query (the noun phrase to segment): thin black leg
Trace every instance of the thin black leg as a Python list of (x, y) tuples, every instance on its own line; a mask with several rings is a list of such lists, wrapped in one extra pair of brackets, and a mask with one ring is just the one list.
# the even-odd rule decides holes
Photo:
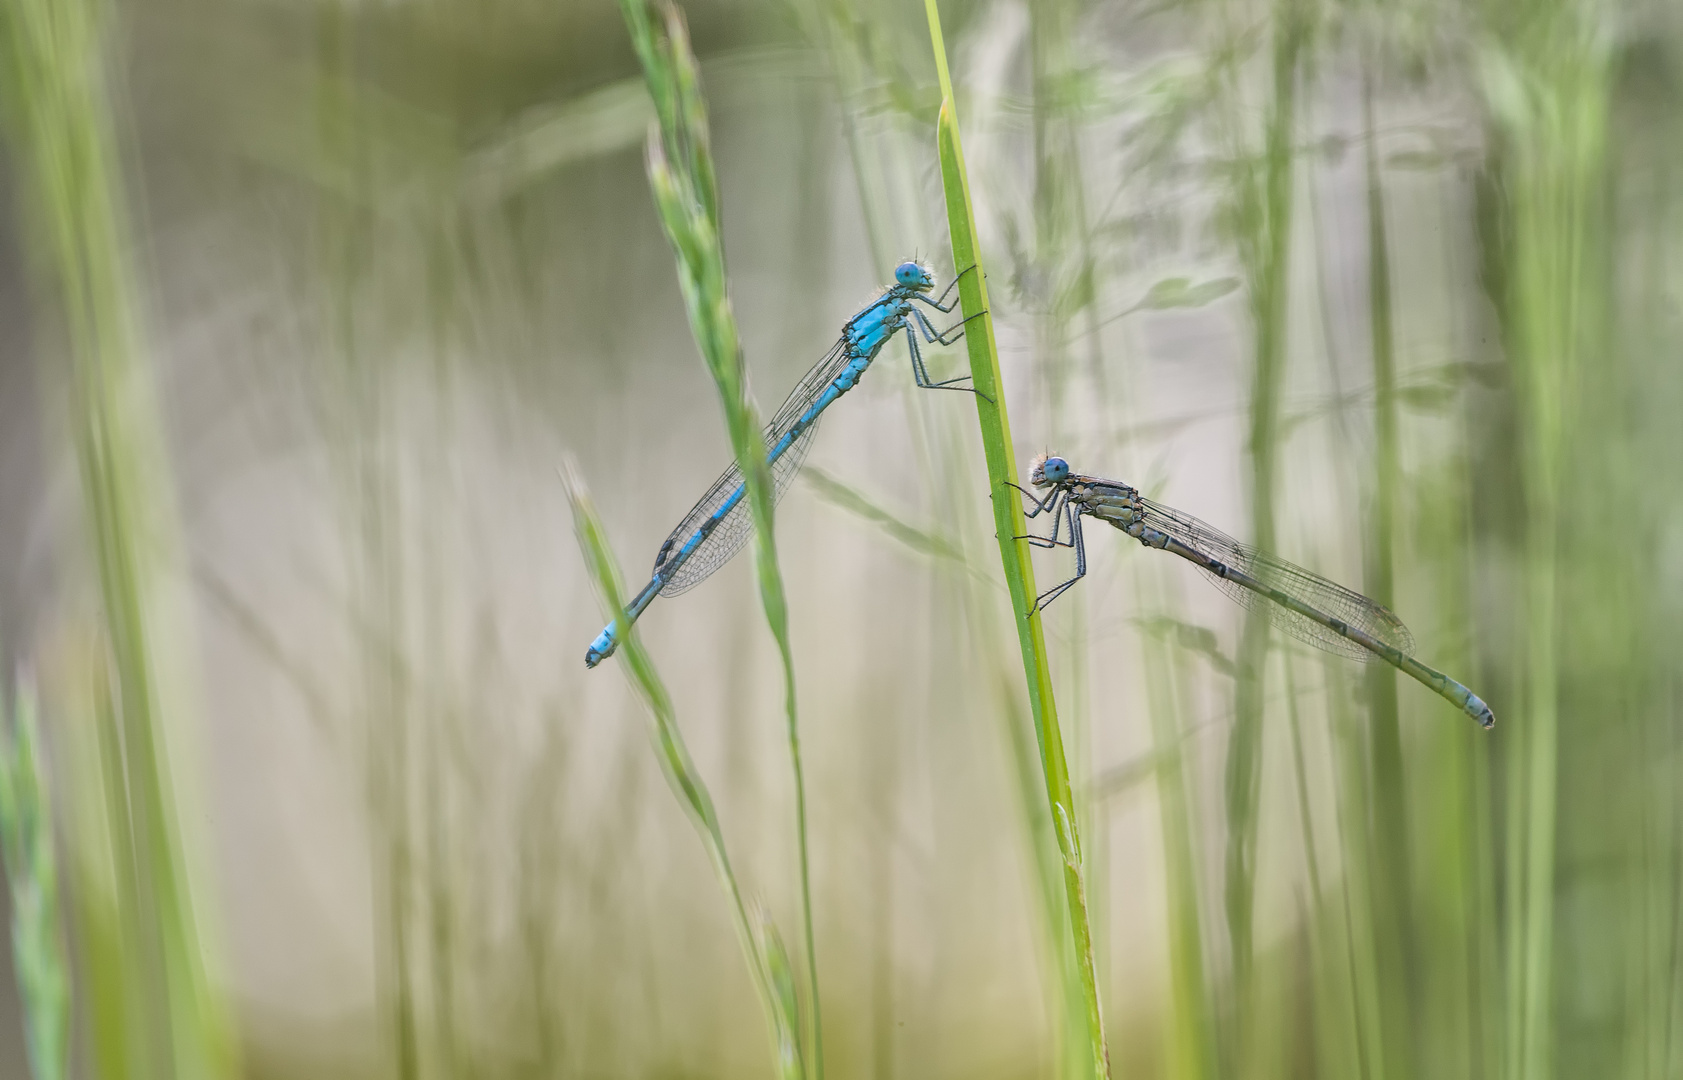
[(955, 385), (970, 379), (970, 375), (963, 375), (950, 379), (937, 382), (930, 379), (924, 364), (913, 327), (907, 326), (906, 337), (911, 355), (914, 378), (919, 387), (929, 389), (943, 389), (960, 390), (974, 393), (993, 404), (993, 399), (970, 386)]
[[(1068, 540), (1059, 540), (1060, 531), (1064, 521), (1063, 509), (1056, 504), (1055, 499), (1061, 491), (1054, 494), (1051, 511), (1053, 515), (1054, 527), (1053, 533), (1047, 536), (1030, 533), (1014, 537), (1014, 539), (1023, 539), (1043, 548), (1070, 547), (1074, 544), (1072, 523), (1072, 538)], [(1063, 505), (1067, 507), (1067, 494)]]
[(943, 331), (936, 331), (922, 313), (913, 309), (911, 314), (922, 330), (926, 341), (943, 345), (952, 345), (962, 338), (965, 332), (963, 328), (968, 322), (987, 314), (986, 310), (971, 315)]
[(957, 274), (955, 276), (937, 300), (932, 300), (920, 294), (913, 294), (912, 299), (926, 304), (944, 313), (950, 312), (955, 304), (946, 303), (948, 297), (964, 276), (976, 268), (976, 263), (972, 264)]
[(1043, 499), (1032, 492), (1011, 481), (1005, 481), (1007, 485), (1017, 490), (1031, 501), (1036, 508), (1032, 511), (1024, 511), (1025, 517), (1032, 519), (1053, 506), (1057, 498), (1062, 492), (1062, 488), (1055, 488)]
[(1060, 596), (1084, 576), (1087, 568), (1085, 559), (1084, 540), (1079, 516), (1066, 501), (1064, 508), (1069, 517), (1069, 523), (1072, 534), (1072, 544), (1076, 550), (1077, 568), (1075, 575), (1070, 579), (1041, 594), (1036, 600), (1029, 613), (1043, 609)]

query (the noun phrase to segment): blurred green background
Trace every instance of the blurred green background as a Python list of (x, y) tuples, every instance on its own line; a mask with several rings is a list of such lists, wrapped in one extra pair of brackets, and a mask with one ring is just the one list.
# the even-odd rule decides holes
[[(609, 0), (345, 3), (0, 0), (5, 133), (0, 246), (0, 804), (15, 980), (0, 989), (0, 1076), (470, 1078), (775, 1076), (764, 1017), (706, 853), (664, 781), (638, 700), (619, 673), (579, 662), (602, 624), (557, 468), (572, 453), (634, 588), (661, 539), (732, 457), (643, 171), (649, 100), (619, 9)], [(1089, 578), (1046, 616), (1081, 831), (1114, 1077), (1669, 1077), (1683, 1075), (1683, 668), (1683, 139), (1683, 8), (1634, 0), (971, 1), (942, 8), (1020, 462), (1049, 449), (1387, 602), (1416, 632), (1420, 658), (1472, 686), (1497, 712), (1489, 734), (1411, 681), (1272, 637), (1184, 564), (1092, 526)], [(828, 417), (777, 525), (799, 694), (826, 1070), (837, 1078), (1088, 1076), (1063, 985), (1061, 894), (968, 395), (918, 392), (897, 342)], [(933, 132), (939, 97), (922, 10), (901, 0), (698, 0), (684, 5), (710, 112), (732, 295), (758, 406), (768, 414), (905, 257), (952, 277)], [(665, 678), (747, 900), (778, 929), (807, 978), (780, 662), (742, 556), (689, 596), (656, 602), (638, 628)], [(1036, 556), (1043, 589), (1074, 571), (1063, 552)], [(936, 378), (964, 370), (954, 349), (933, 354)]]

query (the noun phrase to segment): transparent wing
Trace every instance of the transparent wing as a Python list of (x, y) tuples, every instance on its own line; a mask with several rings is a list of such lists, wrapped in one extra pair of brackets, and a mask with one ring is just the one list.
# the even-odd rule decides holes
[[(1415, 647), (1411, 632), (1394, 613), (1371, 599), (1285, 561), (1245, 545), (1196, 518), (1141, 497), (1146, 524), (1219, 561), (1240, 570), (1265, 584), (1410, 655)], [(1236, 582), (1206, 574), (1206, 578), (1244, 606), (1264, 612), (1276, 626), (1303, 642), (1353, 659), (1370, 660), (1375, 656), (1363, 647), (1295, 611), (1280, 606)]]
[[(752, 511), (744, 494), (683, 563), (674, 570), (659, 594), (668, 597), (678, 595), (697, 585), (736, 555), (752, 534)], [(762, 432), (768, 449), (778, 444), (848, 363), (845, 341), (840, 339), (800, 381)], [(655, 572), (734, 496), (744, 483), (739, 466), (732, 464), (670, 534), (655, 561)], [(817, 428), (816, 419), (771, 464), (775, 500), (780, 500), (800, 468)]]

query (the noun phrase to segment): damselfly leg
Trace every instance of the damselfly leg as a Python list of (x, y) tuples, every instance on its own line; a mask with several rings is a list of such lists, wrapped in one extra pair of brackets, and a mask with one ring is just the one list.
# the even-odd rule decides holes
[(1032, 511), (1024, 511), (1025, 517), (1031, 519), (1048, 510), (1062, 493), (1062, 489), (1053, 489), (1043, 500), (1033, 492), (1011, 481), (1004, 482), (1027, 497), (1034, 507)]
[[(1034, 511), (1025, 511), (1025, 517), (1032, 518), (1049, 511), (1053, 516), (1054, 528), (1050, 536), (1028, 533), (1013, 537), (1043, 548), (1071, 547), (1075, 549), (1077, 564), (1075, 576), (1040, 594), (1031, 608), (1030, 613), (1044, 608), (1084, 577), (1087, 570), (1083, 535), (1079, 514), (1062, 489), (1055, 489), (1043, 501), (1009, 480), (1008, 483), (1035, 503)], [(1069, 539), (1060, 539), (1061, 528), (1067, 524)]]
[[(913, 327), (908, 326), (906, 336), (911, 356), (914, 378), (919, 388), (961, 390), (974, 393), (994, 404), (992, 398), (971, 386), (956, 385), (970, 379), (971, 375), (961, 375), (947, 380), (935, 381), (930, 379), (917, 342), (917, 336)], [(944, 332), (936, 332), (921, 312), (914, 310), (909, 314), (930, 344), (951, 345), (963, 336), (963, 327), (967, 322), (986, 314), (985, 310), (968, 317)], [(959, 332), (950, 338), (944, 335), (953, 334), (954, 329)]]
[(957, 273), (938, 299), (931, 299), (920, 294), (913, 295), (910, 299), (930, 306), (944, 313), (950, 313), (956, 305), (956, 300), (950, 303), (946, 302), (948, 297), (957, 286), (964, 276), (976, 268), (976, 263), (972, 264)]
[[(1043, 609), (1083, 578), (1087, 571), (1084, 543), (1084, 537), (1079, 514), (1066, 499), (1062, 507), (1062, 514), (1054, 516), (1054, 534), (1050, 537), (1026, 536), (1031, 542), (1040, 541), (1039, 547), (1074, 547), (1077, 565), (1074, 576), (1062, 583), (1040, 594), (1030, 612)], [(1070, 533), (1070, 539), (1062, 542), (1057, 539), (1058, 523), (1066, 519)]]

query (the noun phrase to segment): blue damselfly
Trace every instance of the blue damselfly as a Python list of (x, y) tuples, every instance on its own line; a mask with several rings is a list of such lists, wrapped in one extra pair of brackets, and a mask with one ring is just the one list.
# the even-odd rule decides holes
[[(1308, 644), (1355, 659), (1378, 657), (1422, 683), (1488, 729), (1495, 723), (1491, 709), (1464, 685), (1413, 658), (1413, 635), (1394, 613), (1369, 598), (1235, 540), (1198, 519), (1145, 498), (1134, 488), (1121, 482), (1072, 473), (1065, 459), (1050, 455), (1034, 462), (1029, 479), (1044, 495), (1018, 488), (1033, 504), (1026, 517), (1050, 514), (1054, 524), (1051, 535), (1023, 537), (1041, 547), (1074, 547), (1077, 564), (1075, 576), (1038, 596), (1034, 606), (1041, 609), (1081, 579), (1087, 571), (1081, 518), (1091, 516), (1112, 525), (1149, 547), (1168, 551), (1194, 564), (1237, 602), (1265, 612), (1278, 628)], [(1067, 525), (1068, 538), (1059, 538)]]
[[(917, 342), (919, 332), (929, 344), (950, 345), (963, 335), (963, 322), (938, 332), (915, 304), (922, 304), (942, 313), (952, 312), (958, 301), (947, 299), (968, 269), (958, 274), (939, 298), (929, 298), (935, 281), (929, 268), (907, 261), (896, 268), (894, 284), (844, 324), (839, 339), (796, 386), (763, 431), (776, 499), (784, 494), (803, 461), (821, 413), (855, 385), (888, 341), (904, 330), (916, 384), (922, 388), (972, 391), (970, 387), (954, 385), (969, 379), (966, 375), (938, 382), (930, 380)], [(731, 559), (753, 533), (741, 470), (733, 463), (670, 534), (658, 552), (650, 580), (627, 606), (624, 626), (610, 623), (587, 649), (586, 665), (592, 668), (616, 649), (619, 637), (658, 595), (675, 596), (695, 586)]]

